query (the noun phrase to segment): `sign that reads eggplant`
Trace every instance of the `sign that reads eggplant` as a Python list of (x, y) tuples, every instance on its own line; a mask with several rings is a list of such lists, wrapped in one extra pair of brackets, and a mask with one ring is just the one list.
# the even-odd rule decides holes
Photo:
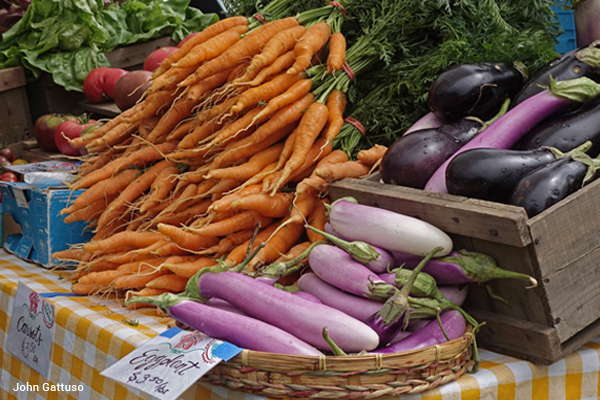
[(100, 374), (145, 392), (159, 399), (164, 400), (176, 399), (207, 372), (219, 363), (223, 359), (213, 354), (213, 350), (220, 346), (223, 342), (206, 336), (196, 331), (180, 331), (172, 336), (160, 335), (150, 340), (113, 364)]
[(13, 307), (10, 327), (5, 344), (5, 349), (14, 356), (45, 377), (49, 377), (51, 351), (55, 326), (55, 306), (25, 285), (19, 281)]

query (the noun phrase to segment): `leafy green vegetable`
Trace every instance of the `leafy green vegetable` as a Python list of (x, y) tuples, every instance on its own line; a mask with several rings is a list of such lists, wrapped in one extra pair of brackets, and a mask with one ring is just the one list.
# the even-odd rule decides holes
[(55, 82), (69, 90), (82, 91), (83, 80), (91, 70), (97, 67), (110, 65), (103, 53), (110, 51), (117, 47), (142, 42), (169, 35), (177, 42), (192, 32), (201, 30), (218, 20), (217, 14), (204, 14), (199, 10), (188, 6), (190, 0), (129, 0), (120, 5), (115, 3), (105, 8), (103, 0), (38, 0), (33, 2), (21, 20), (3, 35), (0, 44), (0, 68), (22, 65), (27, 69), (30, 77), (37, 77), (43, 72), (51, 73)]

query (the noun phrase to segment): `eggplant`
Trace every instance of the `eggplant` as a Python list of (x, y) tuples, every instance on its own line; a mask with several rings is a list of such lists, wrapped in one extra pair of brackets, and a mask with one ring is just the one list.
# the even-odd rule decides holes
[[(525, 100), (542, 91), (548, 86), (550, 77), (556, 81), (563, 81), (570, 80), (582, 77), (587, 77), (597, 82), (600, 82), (600, 69), (598, 64), (600, 47), (598, 42), (594, 42), (588, 46), (580, 48), (565, 54), (536, 71), (527, 81), (521, 90), (517, 93), (512, 102), (511, 108), (516, 106)], [(569, 110), (575, 109), (578, 105), (574, 104)]]
[[(528, 173), (557, 159), (565, 156), (565, 154), (551, 147), (543, 147), (529, 150), (509, 150), (489, 148), (474, 148), (457, 155), (449, 164), (446, 173), (446, 185), (448, 193), (458, 195), (508, 204), (513, 189), (517, 182)], [(585, 142), (576, 152), (583, 153), (591, 146), (591, 142)]]
[(525, 175), (516, 185), (511, 194), (510, 204), (523, 207), (530, 218), (549, 208), (576, 191), (593, 178), (598, 167), (598, 159), (592, 159), (588, 156), (572, 156), (556, 160)]
[(381, 178), (385, 183), (411, 187), (419, 189), (423, 189), (430, 177), (438, 168), (445, 161), (461, 147), (477, 135), (482, 126), (481, 122), (474, 119), (463, 118), (457, 121), (434, 128), (414, 131), (399, 138), (388, 148), (383, 157), (379, 168)]
[(441, 73), (436, 79), (430, 88), (428, 96), (428, 106), (435, 116), (445, 122), (451, 122), (469, 116), (474, 116), (485, 120), (489, 119), (499, 112), (502, 104), (506, 98), (511, 98), (517, 94), (524, 84), (526, 77), (520, 64), (503, 63), (499, 62), (478, 62), (460, 64)]
[(543, 146), (549, 146), (557, 149), (561, 151), (566, 152), (582, 144), (587, 141), (592, 141), (592, 146), (586, 153), (592, 157), (597, 157), (600, 153), (600, 96), (597, 96), (586, 104), (574, 111), (567, 114), (554, 116), (543, 121), (523, 136), (517, 147), (520, 149), (528, 149), (537, 148)]

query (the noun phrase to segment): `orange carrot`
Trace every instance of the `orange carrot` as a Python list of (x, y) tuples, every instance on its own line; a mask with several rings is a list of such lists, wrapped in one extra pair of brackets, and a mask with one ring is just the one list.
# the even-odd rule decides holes
[(148, 190), (160, 171), (167, 166), (172, 165), (171, 161), (166, 160), (162, 160), (151, 167), (123, 190), (117, 198), (109, 206), (103, 213), (98, 220), (98, 230), (109, 222), (120, 216), (123, 211), (127, 209), (128, 204), (130, 204), (140, 196), (144, 192)]
[(195, 117), (195, 123), (199, 126), (205, 122), (215, 118), (220, 120), (237, 100), (237, 94), (226, 99), (219, 102), (212, 102), (210, 107), (206, 108), (201, 111), (199, 111)]
[(331, 142), (339, 133), (344, 123), (343, 113), (344, 113), (346, 107), (347, 101), (345, 94), (341, 91), (337, 89), (334, 89), (327, 99), (327, 106), (329, 110), (328, 126), (323, 134), (327, 142)]
[(106, 239), (84, 243), (83, 248), (85, 251), (92, 252), (111, 252), (113, 253), (125, 250), (145, 247), (162, 238), (162, 234), (155, 232), (120, 232)]
[(376, 144), (369, 149), (364, 149), (358, 152), (357, 159), (364, 164), (369, 165), (367, 166), (372, 166), (379, 162), (387, 150), (386, 146)]
[(241, 39), (243, 34), (248, 32), (248, 25), (237, 25), (192, 48), (185, 56), (175, 63), (171, 65), (171, 68), (184, 68), (193, 66), (197, 67), (202, 63), (206, 61), (211, 60), (225, 52), (228, 49), (235, 43)]
[(210, 90), (214, 89), (224, 84), (228, 79), (230, 73), (235, 69), (234, 67), (229, 69), (219, 72), (208, 77), (189, 87), (187, 94), (188, 101), (189, 100), (195, 101), (200, 99), (204, 94), (208, 94)]
[(70, 223), (78, 221), (90, 221), (99, 217), (109, 204), (117, 198), (118, 194), (112, 194), (98, 199), (81, 208), (77, 210), (72, 212), (64, 218), (64, 223)]
[(141, 288), (145, 287), (147, 283), (151, 281), (160, 276), (165, 275), (171, 273), (167, 270), (156, 270), (156, 271), (139, 274), (132, 274), (122, 275), (117, 277), (111, 282), (111, 286), (118, 289), (133, 288)]
[(131, 123), (127, 122), (120, 123), (101, 137), (85, 145), (85, 148), (91, 153), (98, 153), (115, 145), (120, 143), (127, 138), (133, 133), (137, 131), (139, 127), (139, 121), (135, 121)]
[(133, 167), (144, 167), (146, 163), (152, 162), (164, 157), (164, 155), (170, 153), (174, 150), (177, 143), (176, 141), (170, 141), (161, 144), (143, 147), (124, 158), (118, 158), (110, 162), (101, 168), (87, 175), (71, 185), (66, 185), (72, 190), (88, 188), (94, 184), (111, 176), (126, 168)]
[[(248, 252), (250, 243), (253, 239), (249, 239), (237, 246), (232, 250), (229, 253), (225, 259), (224, 264), (227, 265), (234, 263), (237, 264), (241, 263), (244, 259)], [(265, 242), (273, 233), (278, 228), (279, 224), (278, 222), (274, 222), (264, 228), (260, 230), (254, 239), (252, 249), (254, 249), (260, 244)]]
[(308, 79), (302, 79), (296, 82), (283, 93), (269, 100), (266, 106), (262, 108), (260, 112), (254, 117), (253, 123), (257, 120), (259, 120), (264, 117), (275, 112), (283, 107), (288, 105), (296, 101), (306, 95), (310, 90), (312, 86), (312, 80)]
[(211, 147), (218, 145), (225, 145), (237, 138), (239, 139), (247, 136), (254, 131), (249, 131), (250, 126), (251, 126), (256, 115), (260, 112), (260, 108), (257, 107), (247, 112), (240, 118), (227, 125), (215, 133), (211, 141), (204, 146)]
[(166, 257), (155, 257), (139, 260), (133, 261), (129, 263), (122, 264), (117, 268), (122, 274), (139, 273), (151, 272), (156, 270), (160, 268), (161, 264), (168, 258)]
[(225, 255), (236, 246), (251, 238), (254, 234), (254, 229), (248, 229), (237, 232), (231, 234), (221, 239), (217, 245), (200, 252), (198, 254), (214, 254), (214, 258), (217, 259)]
[(261, 85), (247, 90), (239, 96), (238, 100), (231, 108), (231, 113), (238, 113), (255, 106), (261, 102), (267, 102), (275, 97), (284, 93), (288, 89), (302, 78), (302, 74), (291, 75), (289, 74), (281, 74)]
[[(331, 204), (331, 201), (326, 197), (319, 200), (316, 205), (313, 211), (310, 215), (307, 221), (309, 225), (322, 231), (324, 231), (325, 224), (327, 221), (327, 205)], [(311, 243), (318, 241), (324, 241), (325, 239), (323, 236), (309, 229), (306, 229), (306, 233)]]
[(331, 35), (329, 42), (329, 55), (327, 59), (327, 71), (333, 73), (334, 73), (342, 69), (342, 67), (345, 61), (346, 53), (346, 40), (344, 36), (341, 32), (336, 32)]
[(200, 251), (215, 245), (219, 242), (217, 235), (202, 235), (194, 233), (194, 231), (185, 231), (181, 228), (166, 224), (159, 223), (157, 227), (160, 232), (168, 237), (181, 248), (193, 252)]
[(303, 71), (309, 67), (312, 58), (327, 42), (331, 34), (331, 28), (326, 22), (318, 22), (307, 29), (306, 31), (298, 41), (294, 48), (295, 61), (291, 68), (286, 72), (289, 74), (294, 75)]
[(190, 74), (194, 72), (197, 66), (189, 66), (191, 67), (179, 68), (170, 68), (164, 73), (157, 77), (152, 79), (150, 87), (146, 90), (145, 94), (151, 94), (149, 95), (160, 93), (161, 91), (172, 90), (182, 81), (186, 79)]
[(197, 228), (188, 227), (188, 230), (196, 234), (211, 237), (222, 236), (226, 236), (232, 233), (242, 230), (251, 229), (258, 223), (262, 226), (266, 226), (271, 223), (272, 219), (264, 216), (254, 211), (247, 211), (235, 215), (229, 218)]
[(194, 122), (192, 119), (188, 119), (183, 121), (173, 129), (171, 133), (167, 137), (166, 141), (173, 140), (180, 140), (192, 131), (194, 127)]
[(261, 190), (261, 185), (252, 185), (244, 188), (236, 192), (227, 195), (215, 202), (209, 207), (209, 211), (212, 211), (217, 213), (221, 213), (226, 211), (231, 210), (231, 203), (236, 200), (246, 195), (255, 193), (259, 193)]
[(158, 217), (176, 212), (186, 207), (197, 199), (195, 195), (198, 187), (194, 184), (190, 184), (185, 186), (184, 185), (184, 190), (164, 209), (158, 214)]
[(83, 295), (90, 295), (96, 293), (102, 289), (100, 286), (93, 284), (84, 284), (77, 282), (71, 286), (71, 290), (74, 294)]
[(268, 263), (275, 260), (282, 254), (288, 252), (293, 245), (297, 243), (297, 242), (304, 233), (304, 228), (303, 223), (287, 223), (284, 221), (281, 229), (277, 229), (269, 238), (265, 243), (265, 246), (252, 258), (248, 264), (248, 269), (253, 272), (258, 263)]
[(150, 192), (146, 200), (139, 208), (140, 212), (145, 212), (163, 201), (175, 186), (177, 182), (176, 179), (179, 173), (177, 167), (173, 164), (171, 164), (159, 171), (156, 178), (152, 183), (150, 187)]
[(204, 256), (206, 257), (199, 257), (192, 261), (186, 262), (176, 262), (178, 263), (167, 262), (162, 266), (169, 270), (178, 276), (187, 279), (191, 278), (194, 275), (200, 270), (204, 268), (210, 268), (218, 265), (218, 262), (214, 259), (210, 257)]
[(165, 136), (166, 137), (181, 121), (190, 116), (192, 109), (199, 104), (199, 100), (190, 100), (186, 97), (182, 97), (173, 102), (173, 103), (169, 109), (165, 112), (148, 137), (147, 140), (152, 143), (156, 143), (158, 138)]
[(170, 68), (172, 64), (178, 61), (191, 51), (196, 46), (221, 33), (237, 25), (247, 25), (248, 21), (246, 17), (240, 16), (233, 16), (221, 20), (209, 26), (187, 41), (182, 45), (180, 49), (169, 55), (161, 64), (158, 69), (153, 72), (153, 78), (155, 78), (163, 73)]
[(340, 180), (344, 178), (359, 178), (368, 174), (370, 170), (369, 166), (364, 164), (359, 161), (348, 161), (348, 162), (336, 164), (327, 164), (315, 170), (315, 174), (323, 179), (328, 183)]
[(185, 225), (199, 216), (205, 214), (212, 203), (212, 199), (205, 199), (182, 210), (166, 215), (157, 216), (152, 219), (151, 223), (150, 228), (154, 228), (158, 223), (163, 223), (177, 226), (181, 225)]
[(139, 112), (123, 120), (124, 122), (131, 123), (137, 122), (142, 120), (153, 116), (161, 109), (166, 106), (169, 107), (176, 98), (178, 94), (176, 89), (167, 89), (157, 92), (156, 95), (150, 101), (146, 103), (143, 109)]
[(205, 197), (211, 196), (212, 199), (215, 199), (215, 197), (221, 198), (224, 194), (231, 191), (238, 187), (239, 183), (238, 179), (230, 178), (221, 180), (207, 192), (202, 196)]
[(108, 271), (93, 272), (86, 275), (80, 278), (77, 283), (81, 284), (83, 288), (83, 285), (92, 285), (97, 286), (99, 290), (110, 286), (113, 281), (118, 277), (123, 275), (123, 272), (116, 270), (106, 270)]
[(147, 138), (156, 125), (160, 119), (161, 118), (157, 116), (153, 116), (153, 117), (142, 120), (139, 126), (139, 135), (143, 138)]
[(145, 285), (146, 288), (165, 289), (170, 292), (175, 293), (180, 293), (184, 291), (188, 282), (188, 278), (181, 277), (173, 273), (165, 275), (156, 278), (152, 280)]
[(138, 175), (139, 171), (132, 169), (127, 169), (111, 177), (104, 179), (81, 193), (73, 202), (70, 206), (61, 210), (61, 214), (69, 214), (79, 209), (80, 209), (102, 197), (107, 197), (119, 193), (131, 183)]
[(279, 31), (298, 25), (297, 19), (292, 17), (280, 19), (265, 24), (261, 32), (255, 35), (248, 35), (218, 57), (203, 64), (193, 73), (180, 83), (180, 86), (189, 86), (213, 74), (236, 65), (242, 60), (248, 57), (252, 57), (260, 52), (263, 45)]
[(234, 209), (239, 209), (249, 211), (255, 211), (267, 217), (282, 218), (289, 213), (292, 202), (292, 195), (289, 193), (277, 193), (273, 196), (263, 193), (258, 193), (245, 196), (231, 203), (231, 207)]
[[(287, 253), (282, 255), (273, 262), (285, 262), (297, 257), (301, 254), (310, 246), (311, 242), (309, 241), (305, 241), (297, 244), (292, 247)], [(285, 286), (293, 285), (294, 283), (300, 276), (302, 271), (300, 270), (295, 272), (287, 275), (281, 278), (276, 282), (279, 284)], [(305, 259), (300, 260), (298, 264), (304, 267), (308, 266), (308, 257), (303, 258)]]
[(280, 187), (288, 179), (290, 175), (302, 165), (306, 159), (310, 150), (319, 134), (325, 125), (327, 121), (329, 113), (327, 106), (321, 103), (315, 102), (310, 105), (300, 121), (296, 135), (293, 152), (283, 168), (281, 176), (275, 185), (273, 190)]
[(261, 69), (251, 81), (247, 82), (247, 85), (252, 86), (258, 86), (265, 82), (273, 76), (277, 75), (282, 72), (286, 69), (292, 66), (295, 60), (293, 51), (288, 51), (282, 55), (277, 58), (273, 63)]
[(304, 26), (296, 26), (277, 33), (267, 42), (259, 55), (254, 56), (248, 68), (250, 70), (262, 68), (264, 66), (269, 65), (273, 62), (280, 56), (288, 51), (292, 50), (296, 44), (297, 40), (305, 33), (306, 29)]
[(283, 148), (283, 144), (277, 143), (265, 149), (260, 151), (251, 157), (247, 162), (234, 167), (211, 170), (204, 178), (208, 179), (212, 178), (219, 179), (233, 178), (241, 182), (245, 181), (259, 173), (264, 168), (268, 165), (277, 161)]

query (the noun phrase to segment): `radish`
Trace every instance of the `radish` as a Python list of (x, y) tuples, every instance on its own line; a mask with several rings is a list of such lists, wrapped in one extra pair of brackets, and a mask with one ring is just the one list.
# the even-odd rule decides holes
[(410, 351), (444, 343), (447, 341), (459, 338), (466, 332), (466, 322), (464, 317), (458, 312), (454, 310), (449, 310), (442, 313), (440, 317), (441, 324), (443, 327), (447, 337), (440, 327), (440, 323), (436, 320), (433, 320), (424, 327), (405, 338), (389, 346), (370, 352), (373, 353), (394, 353)]
[(438, 168), (426, 184), (424, 190), (432, 192), (447, 193), (445, 178), (448, 165), (456, 155), (473, 148), (488, 148), (509, 149), (515, 145), (519, 139), (540, 122), (557, 112), (571, 105), (575, 102), (582, 102), (600, 94), (600, 85), (588, 78), (583, 77), (575, 79), (557, 82), (550, 78), (549, 88), (527, 99), (513, 108), (463, 146)]
[(208, 298), (217, 297), (225, 300), (252, 316), (282, 329), (316, 347), (322, 349), (330, 349), (322, 335), (323, 328), (327, 327), (333, 341), (342, 349), (347, 352), (371, 351), (379, 345), (378, 335), (364, 323), (333, 308), (307, 300), (288, 292), (266, 284), (246, 275), (231, 271), (215, 272), (215, 270), (204, 269), (189, 280), (187, 292), (191, 297), (203, 300)]
[(245, 349), (283, 354), (296, 355), (318, 356), (323, 355), (320, 351), (289, 333), (281, 329), (257, 319), (213, 307), (170, 293), (165, 293), (154, 297), (136, 297), (127, 301), (126, 303), (147, 302), (154, 304), (160, 307), (176, 320), (211, 337), (229, 342)]
[(335, 201), (330, 207), (329, 216), (329, 222), (334, 230), (348, 240), (364, 241), (390, 251), (399, 251), (424, 257), (437, 247), (443, 248), (437, 255), (438, 257), (446, 255), (452, 251), (453, 245), (452, 239), (444, 232), (431, 224), (413, 217), (380, 208), (357, 204), (355, 198), (345, 197)]

